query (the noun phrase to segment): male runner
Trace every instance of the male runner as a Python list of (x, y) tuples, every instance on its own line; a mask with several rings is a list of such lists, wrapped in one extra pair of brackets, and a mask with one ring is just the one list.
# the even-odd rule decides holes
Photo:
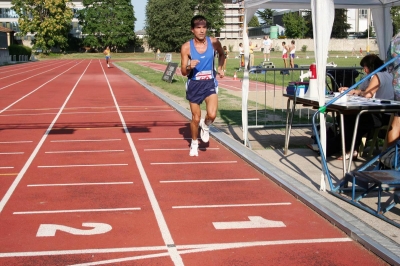
[(111, 52), (109, 46), (107, 46), (107, 47), (103, 52), (104, 56), (105, 54), (106, 63), (108, 68), (110, 67), (109, 63), (111, 58)]
[[(217, 95), (218, 91), (218, 83), (216, 79), (215, 62), (214, 58), (215, 52), (218, 54), (218, 73), (221, 79), (224, 77), (223, 66), (225, 59), (224, 52), (218, 39), (206, 36), (207, 30), (207, 21), (205, 17), (200, 15), (195, 15), (191, 21), (191, 30), (195, 38), (183, 44), (181, 48), (181, 72), (183, 76), (188, 76), (188, 80), (186, 84), (186, 99), (189, 100), (192, 115), (192, 119), (190, 124), (192, 141), (191, 142), (189, 156), (198, 156), (198, 137), (199, 125), (201, 129), (200, 135), (203, 142), (207, 143), (209, 140), (209, 125), (213, 122), (217, 115), (218, 99)], [(201, 119), (201, 110), (200, 105), (204, 100), (206, 104), (206, 114), (204, 119)]]

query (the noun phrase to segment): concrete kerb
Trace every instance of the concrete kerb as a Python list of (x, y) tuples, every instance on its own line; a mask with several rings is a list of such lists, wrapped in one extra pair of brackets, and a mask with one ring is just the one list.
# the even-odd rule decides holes
[[(211, 126), (210, 133), (215, 139), (265, 175), (266, 175), (294, 196), (344, 232), (350, 237), (387, 262), (393, 265), (400, 265), (400, 245), (383, 236), (353, 215), (317, 193), (268, 162), (264, 160), (261, 156), (250, 150), (215, 127)], [(191, 120), (191, 115), (190, 111), (184, 108), (140, 79), (136, 77), (117, 65), (114, 65), (118, 68), (168, 104), (187, 118)]]

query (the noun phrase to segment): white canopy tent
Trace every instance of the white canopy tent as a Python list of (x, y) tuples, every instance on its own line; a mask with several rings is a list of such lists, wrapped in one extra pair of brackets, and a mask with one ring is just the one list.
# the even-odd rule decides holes
[[(314, 50), (315, 60), (317, 67), (317, 77), (316, 86), (317, 92), (313, 95), (317, 95), (321, 107), (325, 104), (326, 59), (328, 54), (328, 47), (334, 19), (334, 8), (344, 8), (349, 9), (351, 8), (362, 9), (370, 8), (371, 10), (381, 58), (384, 59), (392, 37), (392, 24), (390, 14), (390, 7), (400, 5), (400, 0), (244, 0), (245, 16), (246, 23), (243, 28), (243, 41), (245, 52), (245, 65), (248, 65), (249, 55), (249, 42), (247, 32), (247, 25), (250, 20), (258, 9), (311, 9), (312, 13), (314, 40)], [(247, 106), (249, 87), (248, 70), (245, 68), (242, 86), (242, 111), (243, 137), (245, 145), (247, 145), (248, 135), (248, 111)], [(320, 116), (320, 132), (325, 132), (325, 119), (322, 113)], [(321, 174), (321, 190), (325, 190), (325, 173)], [(322, 133), (321, 140), (323, 149), (326, 150), (326, 136)]]

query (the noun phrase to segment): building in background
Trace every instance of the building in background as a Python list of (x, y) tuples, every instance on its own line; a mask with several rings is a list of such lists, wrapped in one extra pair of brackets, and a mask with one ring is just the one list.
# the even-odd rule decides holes
[[(18, 16), (15, 11), (11, 9), (12, 6), (11, 1), (0, 0), (0, 26), (13, 30), (15, 32), (19, 32), (18, 20)], [(82, 1), (73, 1), (74, 17), (71, 22), (72, 26), (70, 33), (72, 36), (80, 38), (82, 37), (81, 31), (81, 27), (78, 23), (78, 20), (76, 15), (76, 11), (83, 8)], [(27, 46), (31, 46), (31, 43), (33, 36), (29, 34), (27, 36), (21, 37), (14, 37), (18, 43), (22, 43)]]

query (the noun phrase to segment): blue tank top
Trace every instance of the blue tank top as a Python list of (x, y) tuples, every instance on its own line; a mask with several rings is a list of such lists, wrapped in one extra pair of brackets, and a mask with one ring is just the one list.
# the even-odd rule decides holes
[(199, 60), (199, 62), (196, 66), (191, 72), (188, 78), (194, 80), (207, 80), (214, 79), (216, 75), (215, 69), (214, 54), (214, 49), (210, 38), (206, 36), (207, 44), (207, 48), (205, 52), (201, 54), (197, 52), (194, 43), (194, 39), (190, 40), (190, 52), (191, 60)]

